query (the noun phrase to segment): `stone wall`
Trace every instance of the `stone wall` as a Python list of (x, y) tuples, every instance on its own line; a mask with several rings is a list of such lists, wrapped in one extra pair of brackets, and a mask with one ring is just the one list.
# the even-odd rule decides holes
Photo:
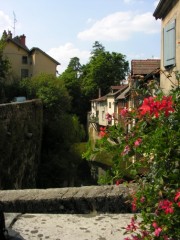
[(68, 188), (42, 189), (11, 190), (4, 191), (0, 191), (0, 200), (3, 204), (3, 208), (4, 212), (10, 212), (33, 213), (55, 213), (82, 214), (94, 212), (103, 213), (131, 213), (131, 205), (129, 200), (130, 193), (135, 190), (137, 186), (134, 184), (130, 184), (127, 186), (123, 185), (115, 186), (117, 185), (95, 186), (74, 187)]
[(43, 113), (42, 104), (40, 100), (32, 100), (21, 103), (17, 103), (1, 104), (0, 107), (0, 189), (36, 188), (36, 177), (38, 165), (40, 157), (41, 140), (42, 130), (42, 121)]

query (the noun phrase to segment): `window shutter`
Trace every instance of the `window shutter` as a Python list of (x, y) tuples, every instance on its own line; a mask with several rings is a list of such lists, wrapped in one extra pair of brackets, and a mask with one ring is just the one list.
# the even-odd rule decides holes
[(176, 34), (175, 27), (176, 29), (176, 24), (175, 19), (174, 21), (168, 24), (164, 29), (164, 66), (166, 67), (171, 65), (175, 65), (176, 49)]

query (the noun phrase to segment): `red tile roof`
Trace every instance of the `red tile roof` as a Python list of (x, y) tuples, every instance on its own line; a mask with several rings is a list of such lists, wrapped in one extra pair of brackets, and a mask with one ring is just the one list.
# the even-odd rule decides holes
[(149, 59), (145, 60), (132, 60), (131, 63), (131, 75), (145, 75), (149, 74), (155, 70), (159, 68), (160, 68), (160, 59)]

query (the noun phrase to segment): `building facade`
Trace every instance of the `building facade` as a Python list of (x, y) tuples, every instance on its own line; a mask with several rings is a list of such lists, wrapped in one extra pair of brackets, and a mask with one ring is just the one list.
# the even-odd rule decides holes
[(3, 53), (4, 57), (8, 58), (10, 62), (11, 68), (11, 75), (13, 79), (21, 79), (27, 77), (32, 77), (37, 75), (41, 73), (46, 73), (56, 75), (56, 70), (57, 66), (61, 63), (58, 62), (40, 49), (39, 48), (35, 48), (29, 49), (26, 45), (26, 37), (25, 35), (17, 36), (13, 38), (11, 33), (9, 30), (8, 34), (5, 30), (2, 37), (6, 40), (6, 44)]
[(161, 68), (160, 85), (164, 92), (167, 94), (172, 87), (172, 85), (177, 87), (176, 72), (180, 70), (180, 0), (160, 0), (159, 4), (158, 5), (153, 14), (156, 19), (160, 19), (162, 20), (161, 29)]

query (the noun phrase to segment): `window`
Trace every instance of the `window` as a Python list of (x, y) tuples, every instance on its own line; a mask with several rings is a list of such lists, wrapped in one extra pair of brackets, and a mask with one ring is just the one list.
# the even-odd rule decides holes
[(28, 62), (28, 57), (26, 56), (22, 56), (22, 64), (27, 64)]
[(25, 78), (29, 76), (29, 72), (28, 69), (21, 69), (21, 79)]
[(102, 119), (104, 122), (105, 118), (105, 113), (106, 112), (102, 111)]
[(111, 108), (111, 102), (109, 102), (109, 108)]
[(166, 26), (165, 25), (164, 32), (164, 67), (174, 66), (175, 64), (176, 58), (175, 60), (176, 50), (176, 21), (174, 20)]

